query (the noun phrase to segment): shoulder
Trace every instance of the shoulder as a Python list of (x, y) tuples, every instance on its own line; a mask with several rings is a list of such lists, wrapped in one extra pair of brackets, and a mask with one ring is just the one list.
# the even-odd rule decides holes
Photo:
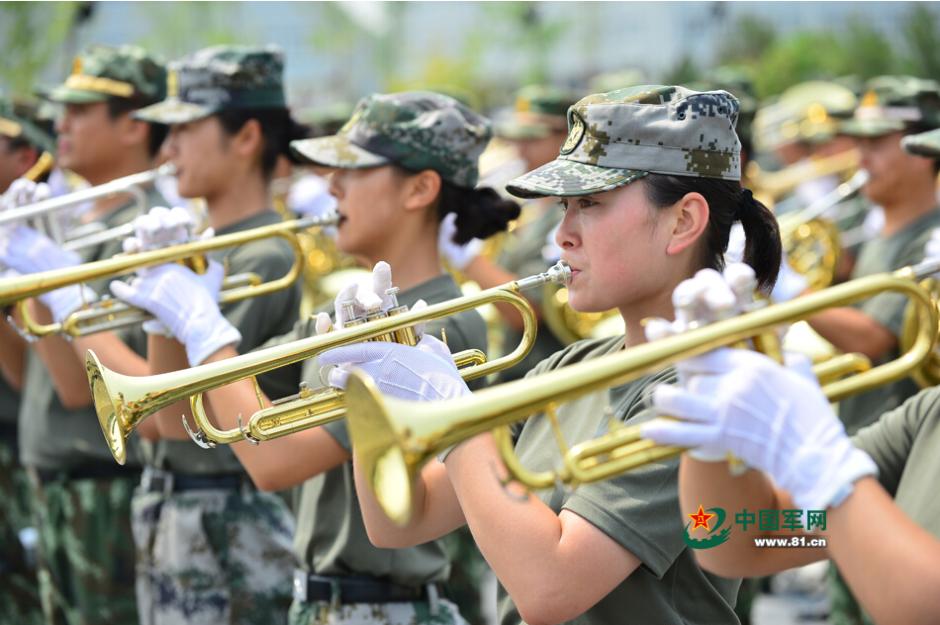
[(552, 370), (578, 362), (592, 359), (618, 351), (623, 345), (624, 337), (620, 336), (596, 339), (587, 339), (573, 343), (560, 350), (539, 363), (526, 375), (533, 375), (543, 372)]

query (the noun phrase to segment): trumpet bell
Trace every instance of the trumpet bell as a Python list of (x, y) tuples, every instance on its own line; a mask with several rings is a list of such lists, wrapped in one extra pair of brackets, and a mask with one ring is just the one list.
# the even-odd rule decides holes
[(121, 394), (112, 395), (109, 389), (108, 376), (115, 374), (102, 365), (94, 352), (90, 351), (86, 354), (85, 365), (94, 404), (99, 423), (111, 453), (119, 464), (124, 465), (127, 457), (126, 440), (130, 430), (124, 425), (123, 416), (123, 403)]

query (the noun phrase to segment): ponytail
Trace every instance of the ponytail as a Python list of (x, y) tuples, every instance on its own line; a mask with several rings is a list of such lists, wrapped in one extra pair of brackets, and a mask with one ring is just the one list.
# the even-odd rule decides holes
[(647, 198), (657, 209), (673, 205), (688, 193), (700, 193), (709, 205), (709, 221), (704, 238), (702, 267), (720, 270), (724, 267), (724, 254), (727, 248), (731, 227), (738, 220), (742, 225), (746, 238), (744, 261), (754, 269), (760, 290), (768, 294), (776, 281), (782, 259), (782, 245), (775, 215), (738, 182), (713, 178), (651, 174), (642, 179), (645, 185)]
[(475, 189), (462, 188), (445, 181), (442, 185), (437, 208), (438, 219), (442, 220), (449, 213), (456, 213), (454, 243), (464, 244), (475, 238), (484, 239), (507, 229), (508, 224), (520, 215), (520, 207), (517, 202), (502, 197), (493, 189), (488, 187)]

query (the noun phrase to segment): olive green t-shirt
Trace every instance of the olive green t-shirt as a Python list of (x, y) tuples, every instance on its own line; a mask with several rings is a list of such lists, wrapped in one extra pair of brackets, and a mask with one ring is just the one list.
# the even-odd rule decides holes
[(857, 433), (852, 442), (871, 456), (879, 470), (878, 479), (887, 492), (893, 496), (896, 504), (916, 523), (940, 539), (940, 499), (937, 495), (937, 481), (940, 476), (940, 387), (923, 390)]
[[(414, 585), (447, 580), (449, 573), (449, 562), (441, 545), (437, 541), (403, 549), (382, 549), (373, 546), (367, 536), (355, 490), (352, 463), (346, 463), (303, 483), (296, 508), (297, 524), (295, 547), (298, 557), (308, 571), (322, 575), (365, 575), (407, 585)], [(477, 311), (467, 311), (438, 322), (429, 323), (425, 331), (439, 337), (441, 328), (445, 328), (448, 345), (453, 352), (473, 348), (486, 350), (486, 327)], [(432, 305), (461, 296), (459, 288), (449, 275), (442, 275), (399, 294), (399, 303), (411, 306), (420, 298)], [(344, 420), (322, 426), (346, 449), (351, 449)], [(319, 368), (314, 361), (305, 361), (303, 378), (312, 386), (319, 386)], [(301, 338), (316, 333), (311, 322), (308, 328), (299, 323), (294, 338)]]
[[(241, 332), (242, 339), (238, 347), (239, 353), (247, 353), (271, 338), (288, 332), (297, 319), (301, 296), (301, 287), (298, 281), (289, 287), (262, 297), (249, 298), (223, 307), (222, 311), (227, 320)], [(161, 440), (155, 443), (143, 442), (145, 460), (162, 469), (194, 474), (225, 474), (240, 473), (244, 470), (228, 445), (206, 450), (189, 441)], [(294, 262), (294, 254), (289, 244), (279, 236), (209, 253), (210, 257), (226, 266), (226, 276), (249, 272), (257, 274), (265, 282), (286, 275)], [(281, 218), (275, 211), (266, 211), (242, 221), (218, 230), (217, 236), (256, 228), (280, 222)], [(266, 392), (275, 390), (268, 383), (269, 376), (261, 375), (258, 382)]]
[[(114, 464), (114, 460), (102, 434), (94, 407), (90, 406), (75, 410), (66, 409), (61, 403), (54, 389), (45, 366), (34, 349), (27, 352), (25, 381), (18, 416), (20, 453), (23, 465), (48, 470), (68, 470), (103, 463)], [(122, 252), (122, 239), (116, 239), (82, 250), (81, 254), (85, 262), (106, 259)], [(140, 213), (133, 200), (117, 209), (102, 219), (106, 229), (129, 223)], [(142, 355), (142, 330), (136, 328), (121, 333), (130, 347)], [(153, 187), (146, 192), (146, 207), (166, 205), (166, 201)], [(133, 438), (128, 448), (127, 467), (139, 466), (139, 449)], [(109, 279), (88, 284), (99, 295), (107, 294)], [(139, 335), (137, 340), (131, 340), (135, 332)]]
[[(925, 256), (925, 246), (932, 230), (940, 225), (940, 210), (934, 210), (890, 237), (880, 237), (866, 243), (861, 247), (852, 277), (859, 278), (878, 273), (892, 271), (921, 262)], [(918, 392), (918, 386), (909, 377), (899, 381), (878, 387), (870, 391), (846, 398), (840, 403), (839, 415), (850, 435), (875, 420), (882, 414), (898, 406), (906, 399)], [(891, 292), (877, 295), (855, 306), (899, 337), (902, 329), (905, 309), (909, 300), (902, 294)], [(899, 349), (894, 349), (883, 358), (882, 362), (898, 357)]]
[[(643, 466), (605, 481), (582, 485), (573, 491), (557, 488), (533, 493), (557, 513), (567, 509), (585, 519), (639, 559), (642, 564), (617, 587), (585, 613), (569, 622), (580, 625), (626, 625), (632, 623), (644, 625), (738, 623), (733, 611), (739, 581), (717, 577), (698, 568), (693, 554), (684, 544), (682, 518), (678, 501), (678, 457)], [(656, 384), (675, 382), (674, 372), (670, 369), (610, 389), (586, 395), (559, 406), (556, 415), (568, 445), (597, 437), (607, 431), (611, 414), (619, 421), (633, 425), (654, 417), (645, 407), (645, 396)], [(541, 415), (536, 415), (516, 429), (516, 452), (522, 465), (531, 470), (540, 471), (556, 468), (562, 462), (550, 423)], [(624, 336), (578, 341), (541, 363), (531, 372), (531, 376), (616, 352), (623, 347)], [(510, 597), (500, 588), (500, 622), (504, 625), (519, 625), (522, 621)]]
[[(544, 272), (550, 264), (543, 256), (543, 249), (547, 244), (548, 236), (561, 220), (562, 214), (556, 203), (550, 206), (538, 205), (528, 206), (522, 210), (542, 211), (535, 219), (519, 227), (506, 237), (506, 246), (498, 261), (499, 265), (509, 272), (520, 277), (524, 277)], [(561, 341), (553, 334), (545, 323), (539, 322), (535, 342), (531, 351), (521, 362), (498, 375), (499, 383), (524, 377), (528, 371), (540, 362), (564, 347)], [(505, 344), (509, 350), (521, 340), (521, 333), (507, 325), (505, 331)], [(525, 293), (526, 297), (538, 305), (542, 304), (542, 289), (535, 289)]]

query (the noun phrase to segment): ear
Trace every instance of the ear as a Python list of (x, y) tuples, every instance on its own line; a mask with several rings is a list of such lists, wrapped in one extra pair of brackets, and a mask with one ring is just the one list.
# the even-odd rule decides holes
[(673, 217), (671, 224), (672, 232), (666, 250), (667, 254), (672, 255), (678, 254), (696, 243), (700, 238), (706, 229), (709, 221), (710, 210), (707, 202), (701, 194), (696, 192), (691, 192), (682, 197), (670, 210)]
[(441, 190), (442, 182), (440, 175), (434, 170), (426, 169), (408, 177), (405, 187), (404, 208), (409, 211), (416, 210), (422, 210), (434, 204)]
[(234, 150), (238, 155), (245, 157), (251, 157), (256, 154), (260, 154), (262, 147), (263, 135), (261, 126), (257, 119), (249, 119), (234, 136), (230, 137), (230, 149)]

